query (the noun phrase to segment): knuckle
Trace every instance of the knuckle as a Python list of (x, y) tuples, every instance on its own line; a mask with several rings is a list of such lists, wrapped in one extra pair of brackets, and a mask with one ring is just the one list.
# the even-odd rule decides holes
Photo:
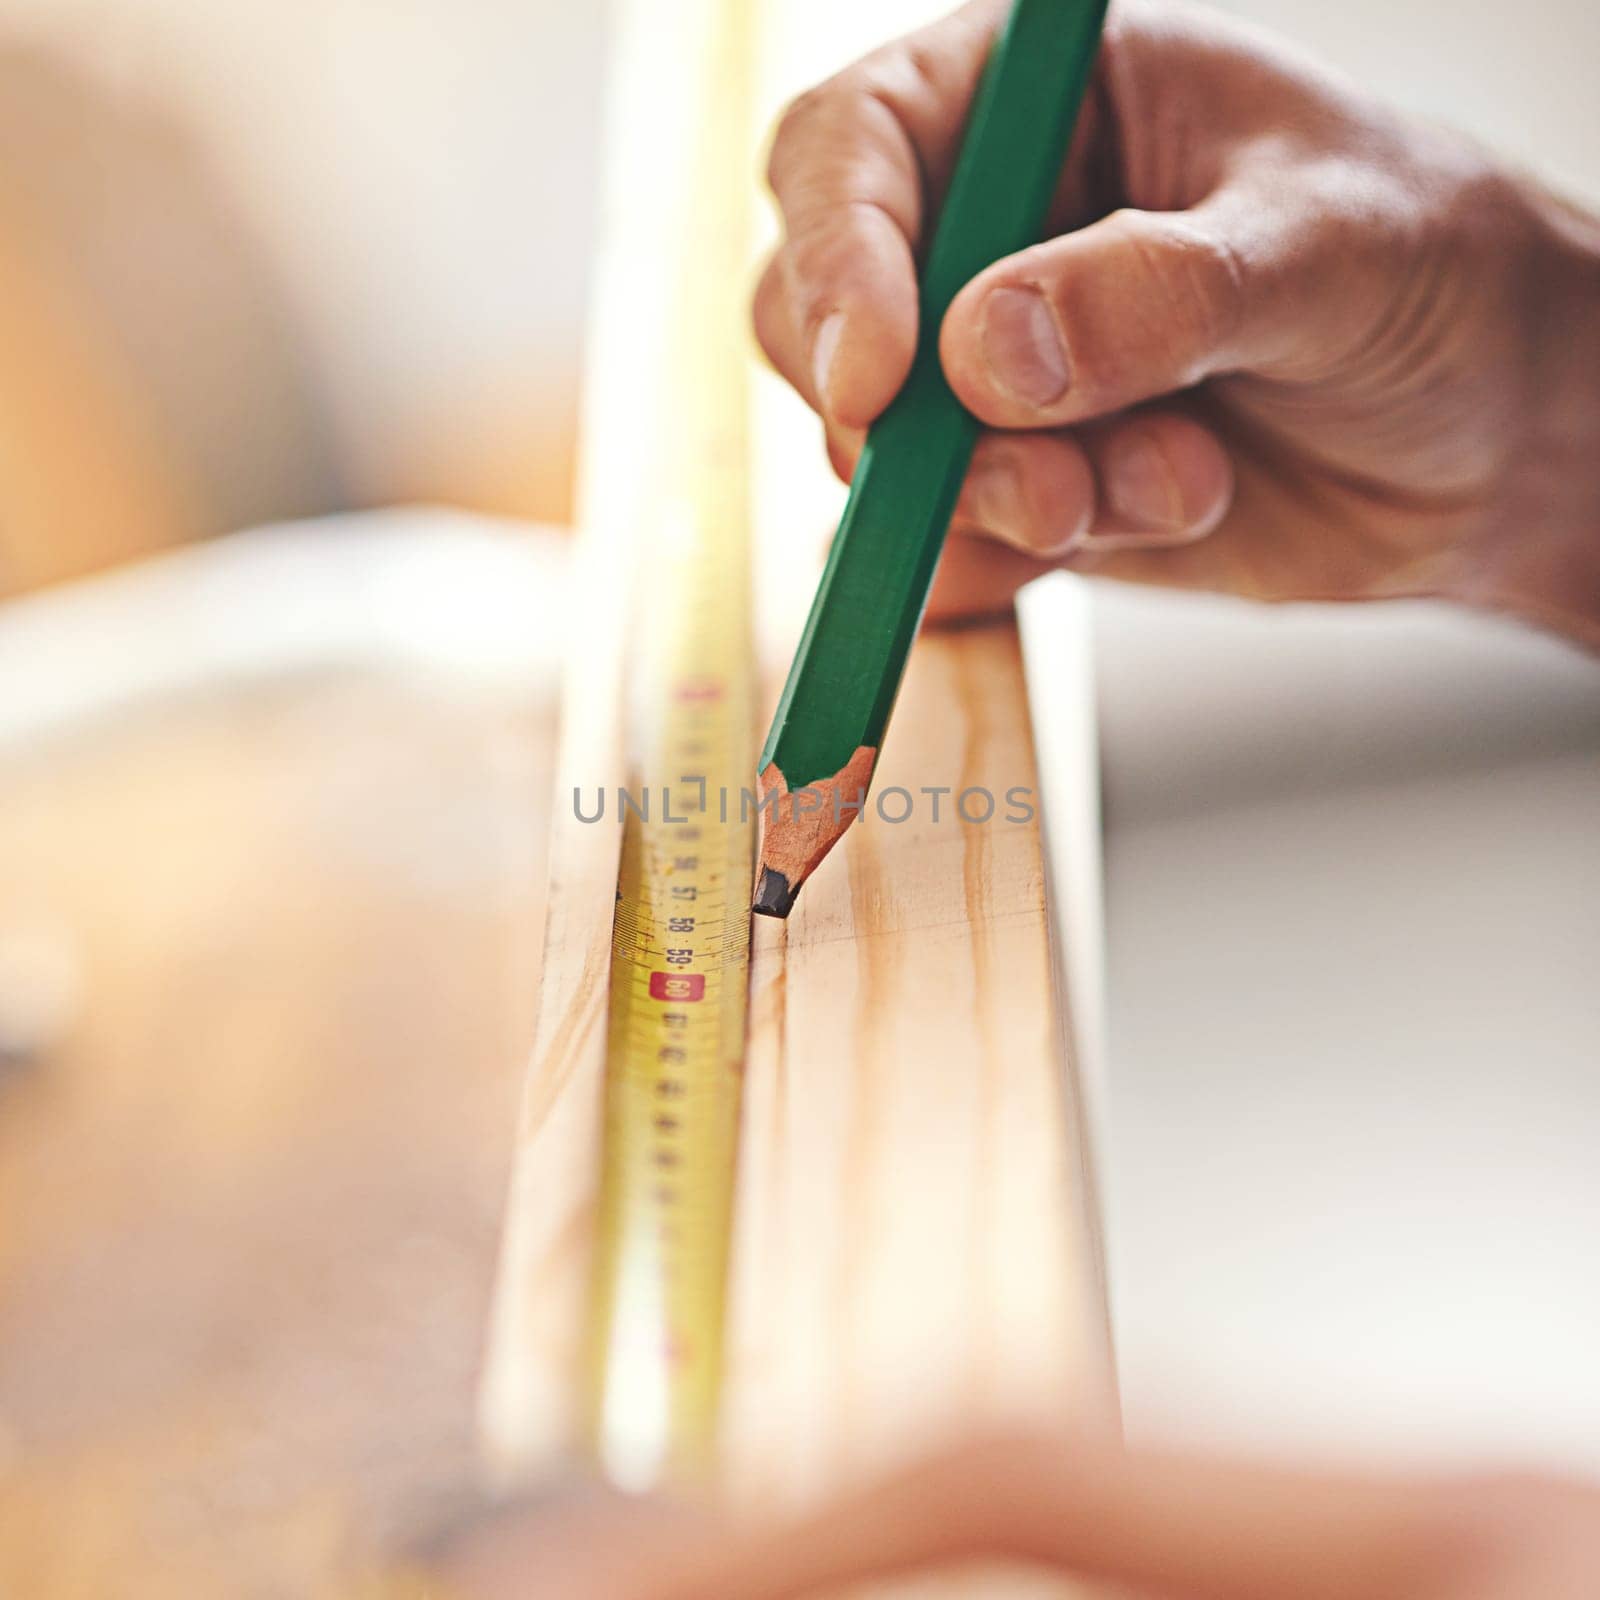
[(1183, 216), (1154, 217), (1147, 213), (1127, 210), (1114, 214), (1113, 222), (1124, 234), (1133, 271), (1135, 299), (1147, 308), (1141, 322), (1152, 345), (1162, 352), (1183, 383), (1199, 382), (1227, 355), (1237, 335), (1246, 298), (1245, 265), (1237, 250), (1224, 237)]
[(778, 138), (791, 140), (804, 134), (827, 109), (833, 91), (834, 79), (828, 79), (803, 91), (791, 100), (781, 114), (778, 127)]
[(934, 47), (926, 38), (914, 36), (906, 42), (902, 58), (905, 72), (916, 91), (931, 100), (937, 100), (943, 96), (948, 68), (945, 52)]
[(914, 108), (939, 104), (944, 97), (947, 68), (943, 52), (925, 37), (913, 35), (883, 47), (864, 59), (857, 68), (859, 92), (880, 101), (899, 121), (908, 120)]
[(1471, 159), (1461, 170), (1451, 172), (1440, 185), (1441, 192), (1433, 228), (1445, 248), (1460, 260), (1472, 263), (1478, 274), (1488, 279), (1500, 274), (1515, 274), (1525, 261), (1532, 259), (1539, 233), (1525, 193), (1516, 180), (1484, 159)]
[(921, 190), (915, 150), (903, 119), (881, 86), (882, 64), (868, 57), (800, 95), (782, 115), (768, 154), (766, 176), (791, 236), (852, 225), (866, 213), (880, 213), (865, 224), (872, 228), (885, 219), (904, 235), (914, 235), (921, 226)]
[(859, 98), (859, 67), (851, 67), (799, 94), (781, 113), (769, 155), (766, 174), (769, 187), (781, 196), (783, 187), (792, 174), (805, 171), (849, 119), (851, 104)]
[(803, 296), (808, 285), (834, 282), (848, 275), (855, 264), (860, 241), (850, 206), (841, 206), (830, 211), (802, 233), (791, 238), (784, 249), (790, 286)]
[[(859, 199), (835, 202), (817, 210), (798, 231), (792, 232), (782, 248), (779, 264), (782, 281), (797, 322), (803, 326), (819, 321), (843, 299), (874, 307), (880, 315), (889, 315), (882, 292), (885, 268), (881, 248), (885, 236), (899, 232), (893, 219), (873, 200)], [(889, 317), (898, 327), (898, 317)]]
[(1224, 237), (1186, 226), (1179, 229), (1180, 254), (1199, 333), (1205, 346), (1212, 351), (1227, 351), (1237, 334), (1246, 301), (1246, 267), (1239, 250)]
[(789, 103), (780, 115), (769, 153), (766, 170), (767, 185), (781, 196), (783, 181), (796, 161), (803, 158), (826, 91), (824, 86), (816, 86), (805, 91)]
[(752, 326), (759, 345), (770, 361), (777, 364), (782, 346), (783, 323), (787, 313), (783, 301), (783, 291), (777, 257), (768, 260), (758, 281), (752, 304)]

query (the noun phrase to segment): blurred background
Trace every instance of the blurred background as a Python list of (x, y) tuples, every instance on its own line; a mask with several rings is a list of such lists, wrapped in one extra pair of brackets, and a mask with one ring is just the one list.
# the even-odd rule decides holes
[(591, 217), (605, 8), (523, 1), (227, 0), (6, 0), (0, 7), (0, 217), (7, 353), (4, 586), (11, 591), (174, 543), (287, 516), (420, 499), (561, 522), (569, 513), (574, 398)]
[[(0, 1590), (33, 1595), (309, 1592), (335, 1551), (443, 1512), (470, 1454), (470, 1392), (504, 1173), (499, 1159), (533, 1000), (553, 706), (552, 656), (594, 211), (605, 8), (544, 0), (0, 0)], [(1600, 1463), (1600, 1072), (1600, 682), (1593, 662), (1521, 631), (1399, 608), (1363, 618), (1106, 592), (1096, 598), (1108, 827), (1107, 1185), (1117, 1332), (1130, 1425), (1263, 1442)], [(1257, 0), (1236, 4), (1416, 108), (1445, 117), (1600, 204), (1600, 11), (1581, 0), (1481, 3)], [(797, 74), (842, 65), (839, 43), (819, 37)]]

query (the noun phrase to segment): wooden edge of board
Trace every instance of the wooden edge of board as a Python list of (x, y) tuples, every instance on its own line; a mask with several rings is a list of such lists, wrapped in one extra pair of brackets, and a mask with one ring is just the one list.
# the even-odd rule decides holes
[(1019, 595), (1017, 609), (1024, 681), (1041, 794), (1041, 828), (1049, 931), (1071, 1127), (1075, 1136), (1078, 1176), (1075, 1188), (1088, 1252), (1098, 1277), (1091, 1287), (1102, 1329), (1107, 1400), (1120, 1419), (1107, 1254), (1107, 1221), (1101, 1172), (1108, 1135), (1108, 1112), (1103, 831), (1099, 729), (1094, 651), (1094, 617), (1090, 586), (1080, 577), (1060, 572), (1031, 585)]

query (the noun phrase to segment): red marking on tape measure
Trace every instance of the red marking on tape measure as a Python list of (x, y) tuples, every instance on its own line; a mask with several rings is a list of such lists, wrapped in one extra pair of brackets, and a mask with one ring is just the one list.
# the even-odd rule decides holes
[(703, 1000), (706, 980), (704, 974), (690, 974), (672, 973), (657, 970), (651, 972), (649, 982), (649, 994), (652, 999), (679, 1002), (694, 1002)]
[(723, 694), (723, 685), (720, 680), (712, 678), (692, 678), (683, 681), (677, 687), (675, 694), (678, 701), (693, 702), (713, 701), (721, 698)]

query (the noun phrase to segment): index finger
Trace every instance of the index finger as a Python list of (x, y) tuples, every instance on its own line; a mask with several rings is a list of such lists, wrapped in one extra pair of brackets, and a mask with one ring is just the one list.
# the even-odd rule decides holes
[(975, 0), (974, 4), (881, 49), (797, 99), (780, 122), (769, 160), (768, 179), (783, 217), (786, 237), (769, 274), (779, 292), (762, 294), (757, 305), (757, 333), (776, 366), (823, 414), (844, 427), (865, 428), (891, 400), (909, 372), (918, 332), (915, 251), (958, 152), (965, 116), (1004, 7), (996, 0)]
[(639, 1592), (650, 1600), (792, 1600), (853, 1584), (975, 1560), (1028, 1562), (1147, 1592), (1205, 1600), (1367, 1600), (1452, 1593), (1451, 1579), (1486, 1555), (1470, 1488), (1421, 1480), (1313, 1473), (1267, 1465), (1161, 1453), (1127, 1453), (1113, 1441), (1024, 1438), (969, 1446), (832, 1507), (798, 1527), (753, 1537), (719, 1560), (693, 1564)]

